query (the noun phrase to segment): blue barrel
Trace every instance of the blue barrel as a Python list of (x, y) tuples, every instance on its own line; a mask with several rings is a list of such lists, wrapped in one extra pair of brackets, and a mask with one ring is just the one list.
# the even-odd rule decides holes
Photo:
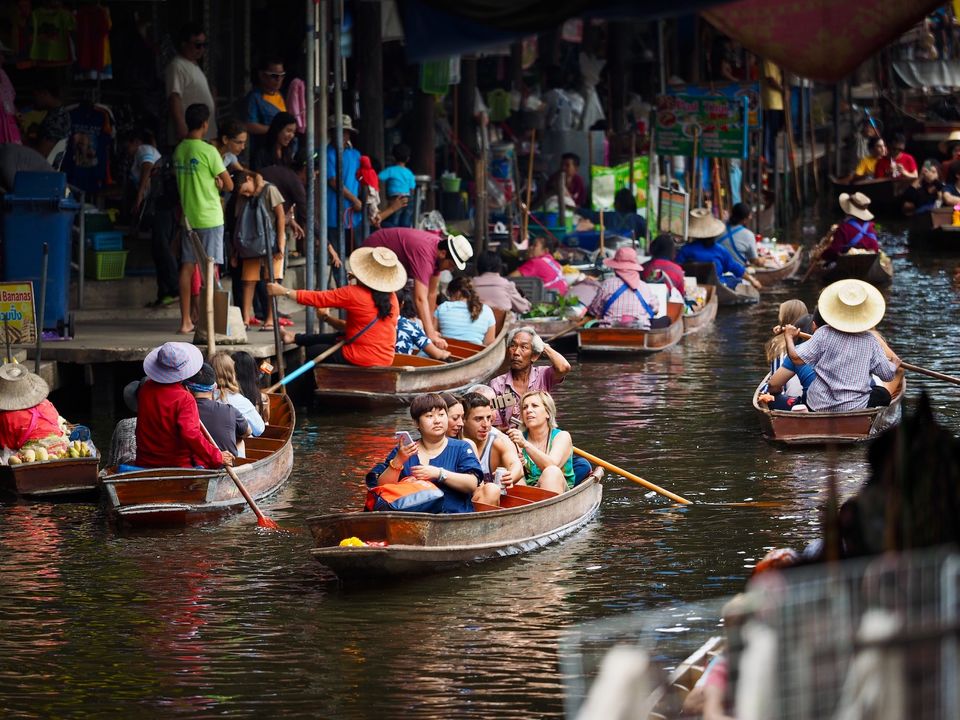
[(63, 333), (68, 321), (72, 229), (74, 218), (80, 209), (79, 203), (65, 197), (66, 179), (62, 173), (36, 173), (18, 172), (15, 178), (14, 192), (3, 196), (4, 262), (4, 281), (33, 281), (38, 313), (42, 266), (42, 245), (48, 243), (48, 275), (42, 329), (55, 329)]

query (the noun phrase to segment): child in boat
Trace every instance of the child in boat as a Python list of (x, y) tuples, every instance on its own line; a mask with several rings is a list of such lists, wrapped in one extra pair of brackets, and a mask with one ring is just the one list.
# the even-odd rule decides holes
[(368, 487), (398, 482), (402, 478), (411, 476), (418, 480), (428, 480), (437, 485), (444, 494), (443, 513), (473, 512), (473, 499), (483, 480), (483, 473), (476, 454), (469, 443), (448, 436), (447, 404), (440, 395), (431, 393), (418, 396), (410, 403), (410, 414), (421, 435), (420, 439), (408, 444), (399, 443), (388, 455), (384, 462), (377, 465), (365, 476)]
[(766, 403), (771, 410), (784, 410), (803, 411), (807, 410), (805, 403), (807, 391), (816, 376), (811, 365), (796, 365), (785, 351), (785, 340), (780, 329), (787, 324), (795, 325), (802, 333), (813, 334), (819, 325), (815, 320), (816, 315), (806, 314), (795, 320), (783, 322), (773, 330), (776, 334), (774, 340), (780, 340), (785, 352), (770, 364), (778, 366), (771, 372), (768, 382), (760, 389), (759, 402)]

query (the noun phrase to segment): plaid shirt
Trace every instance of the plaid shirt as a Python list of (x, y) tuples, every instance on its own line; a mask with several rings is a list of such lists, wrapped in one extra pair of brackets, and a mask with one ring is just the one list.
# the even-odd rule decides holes
[[(640, 328), (650, 328), (650, 315), (638, 299), (635, 292), (628, 287), (625, 292), (622, 292), (604, 313), (604, 307), (610, 298), (614, 296), (625, 283), (615, 275), (603, 281), (589, 309), (590, 314), (600, 319), (600, 325), (609, 326), (621, 320), (622, 316), (630, 316), (634, 318), (634, 324)], [(655, 314), (659, 311), (659, 302), (651, 293), (646, 283), (641, 282), (637, 289)]]
[(846, 411), (866, 408), (871, 390), (871, 373), (888, 382), (895, 377), (895, 366), (887, 359), (879, 342), (870, 332), (844, 333), (827, 326), (817, 330), (813, 337), (796, 348), (796, 352), (805, 363), (813, 367), (816, 377), (808, 389), (807, 404), (810, 409), (816, 411)]

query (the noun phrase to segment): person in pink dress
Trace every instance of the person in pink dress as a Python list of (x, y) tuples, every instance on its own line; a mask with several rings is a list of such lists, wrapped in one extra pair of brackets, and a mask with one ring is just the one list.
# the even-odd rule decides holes
[(543, 281), (544, 289), (554, 291), (564, 295), (568, 292), (568, 286), (563, 276), (562, 267), (552, 254), (555, 247), (555, 241), (551, 238), (545, 236), (534, 239), (528, 252), (528, 258), (511, 276), (538, 277)]

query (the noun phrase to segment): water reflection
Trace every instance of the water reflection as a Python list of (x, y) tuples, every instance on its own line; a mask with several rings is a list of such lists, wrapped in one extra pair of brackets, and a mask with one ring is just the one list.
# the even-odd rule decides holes
[[(532, 555), (458, 573), (347, 592), (309, 556), (310, 538), (304, 534), (263, 532), (248, 512), (215, 527), (119, 537), (107, 529), (97, 508), (87, 505), (0, 504), (0, 618), (0, 695), (6, 714), (13, 717), (181, 716), (185, 717), (260, 716), (366, 718), (557, 717), (563, 714), (557, 638), (572, 624), (625, 612), (735, 593), (768, 547), (802, 546), (816, 536), (827, 476), (835, 471), (841, 495), (852, 494), (867, 472), (863, 449), (789, 451), (763, 441), (749, 401), (765, 367), (762, 348), (781, 301), (794, 296), (814, 305), (820, 287), (811, 282), (766, 292), (764, 305), (720, 312), (715, 328), (686, 338), (678, 347), (642, 361), (590, 362), (576, 368), (558, 391), (561, 424), (579, 446), (701, 504), (682, 509), (621, 478), (608, 478), (599, 515), (575, 536)], [(407, 412), (321, 414), (299, 407), (295, 473), (287, 487), (263, 509), (286, 525), (301, 527), (309, 515), (357, 508), (363, 500), (362, 473), (389, 450), (394, 429), (410, 427)], [(897, 272), (882, 330), (904, 359), (954, 375), (958, 371), (957, 261), (908, 251), (902, 232), (888, 228)], [(925, 387), (946, 426), (960, 433), (960, 388), (911, 375), (907, 404)], [(738, 508), (729, 502), (760, 501), (771, 506)]]

